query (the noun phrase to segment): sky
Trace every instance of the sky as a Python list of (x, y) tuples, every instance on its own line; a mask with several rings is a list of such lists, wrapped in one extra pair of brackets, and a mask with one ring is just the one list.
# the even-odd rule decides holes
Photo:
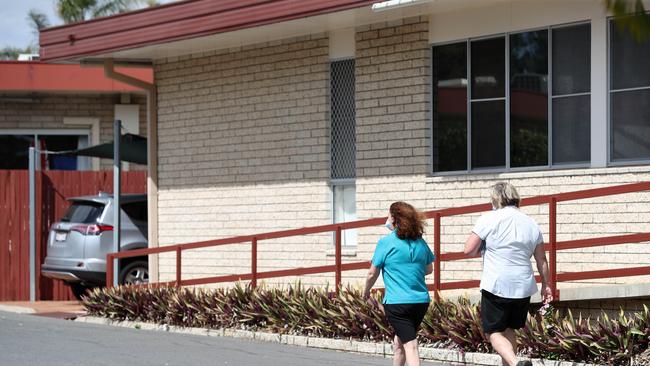
[[(55, 0), (0, 0), (0, 49), (8, 46), (24, 48), (31, 44), (37, 44), (37, 37), (33, 32), (30, 23), (27, 19), (27, 14), (30, 9), (34, 8), (46, 14), (49, 20), (51, 26), (62, 24), (62, 22), (55, 14)], [(174, 0), (159, 0), (158, 3), (167, 3)]]
[(33, 32), (27, 17), (28, 11), (33, 8), (42, 11), (47, 15), (51, 25), (57, 25), (63, 23), (55, 15), (55, 9), (54, 0), (0, 0), (0, 49), (9, 46), (23, 48), (31, 44), (36, 44), (37, 40), (36, 36)]

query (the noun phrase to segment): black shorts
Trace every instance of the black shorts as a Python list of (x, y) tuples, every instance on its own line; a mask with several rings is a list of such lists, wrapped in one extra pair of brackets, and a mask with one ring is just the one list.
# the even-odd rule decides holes
[(412, 304), (384, 304), (385, 313), (389, 322), (395, 331), (402, 343), (406, 343), (416, 339), (418, 329), (429, 307), (429, 303), (414, 303)]
[(481, 314), (483, 330), (486, 334), (497, 332), (501, 332), (508, 328), (513, 329), (520, 329), (526, 324), (530, 301), (530, 297), (519, 299), (513, 299), (500, 297), (482, 289), (481, 303)]

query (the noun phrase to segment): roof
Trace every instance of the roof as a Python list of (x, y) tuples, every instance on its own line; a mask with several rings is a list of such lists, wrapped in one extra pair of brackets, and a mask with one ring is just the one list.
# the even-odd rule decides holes
[[(50, 64), (39, 62), (0, 61), (0, 92), (109, 92), (113, 93), (142, 91), (141, 89), (107, 78), (104, 74), (103, 68), (99, 66), (88, 67), (72, 64)], [(153, 83), (153, 72), (151, 68), (136, 68), (116, 67), (117, 71), (121, 72), (150, 83)]]
[(368, 6), (381, 1), (375, 0), (240, 0), (234, 1), (188, 0), (73, 24), (43, 29), (40, 34), (40, 49), (41, 59), (45, 61), (57, 61), (74, 59), (86, 56), (186, 39), (238, 30), (291, 20)]
[[(105, 204), (110, 203), (113, 199), (114, 195), (110, 193), (103, 193), (103, 192), (97, 195), (91, 195), (75, 197), (68, 198), (67, 200), (73, 202), (93, 202)], [(120, 203), (123, 204), (127, 203), (136, 202), (146, 201), (148, 195), (144, 194), (120, 194)]]

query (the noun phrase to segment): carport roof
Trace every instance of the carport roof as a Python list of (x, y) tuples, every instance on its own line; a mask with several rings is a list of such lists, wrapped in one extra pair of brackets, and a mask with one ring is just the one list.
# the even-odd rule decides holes
[(342, 11), (371, 5), (381, 1), (375, 0), (246, 0), (226, 1), (204, 0), (188, 0), (84, 22), (45, 29), (40, 32), (40, 53), (42, 61), (64, 61), (79, 60), (94, 55), (103, 55), (112, 52), (168, 42), (222, 33), (302, 18)]
[[(50, 64), (39, 62), (32, 62), (0, 61), (0, 93), (7, 92), (63, 92), (67, 93), (82, 92), (105, 93), (136, 92), (143, 92), (143, 90), (108, 78), (104, 75), (102, 67), (83, 67), (79, 65), (72, 65)], [(118, 67), (117, 71), (149, 83), (153, 83), (153, 72), (151, 68), (123, 68)]]

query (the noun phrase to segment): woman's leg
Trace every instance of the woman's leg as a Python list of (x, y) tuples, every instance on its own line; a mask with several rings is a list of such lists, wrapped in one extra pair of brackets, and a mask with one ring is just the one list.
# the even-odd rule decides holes
[(409, 366), (420, 366), (420, 361), (418, 345), (417, 339), (413, 340), (403, 344), (406, 356), (406, 361)]
[(502, 357), (503, 365), (508, 366), (516, 366), (518, 361), (516, 355), (516, 343), (515, 334), (513, 330), (508, 327), (505, 331), (501, 332), (495, 332), (489, 334), (489, 340), (492, 346), (498, 354)]
[(517, 353), (517, 343), (515, 330), (514, 330), (510, 328), (506, 328), (506, 329), (503, 333), (510, 343), (512, 347), (513, 351), (516, 356)]
[(393, 349), (394, 351), (393, 366), (404, 366), (405, 364), (406, 358), (404, 346), (401, 341), (397, 335), (395, 335), (394, 338)]

